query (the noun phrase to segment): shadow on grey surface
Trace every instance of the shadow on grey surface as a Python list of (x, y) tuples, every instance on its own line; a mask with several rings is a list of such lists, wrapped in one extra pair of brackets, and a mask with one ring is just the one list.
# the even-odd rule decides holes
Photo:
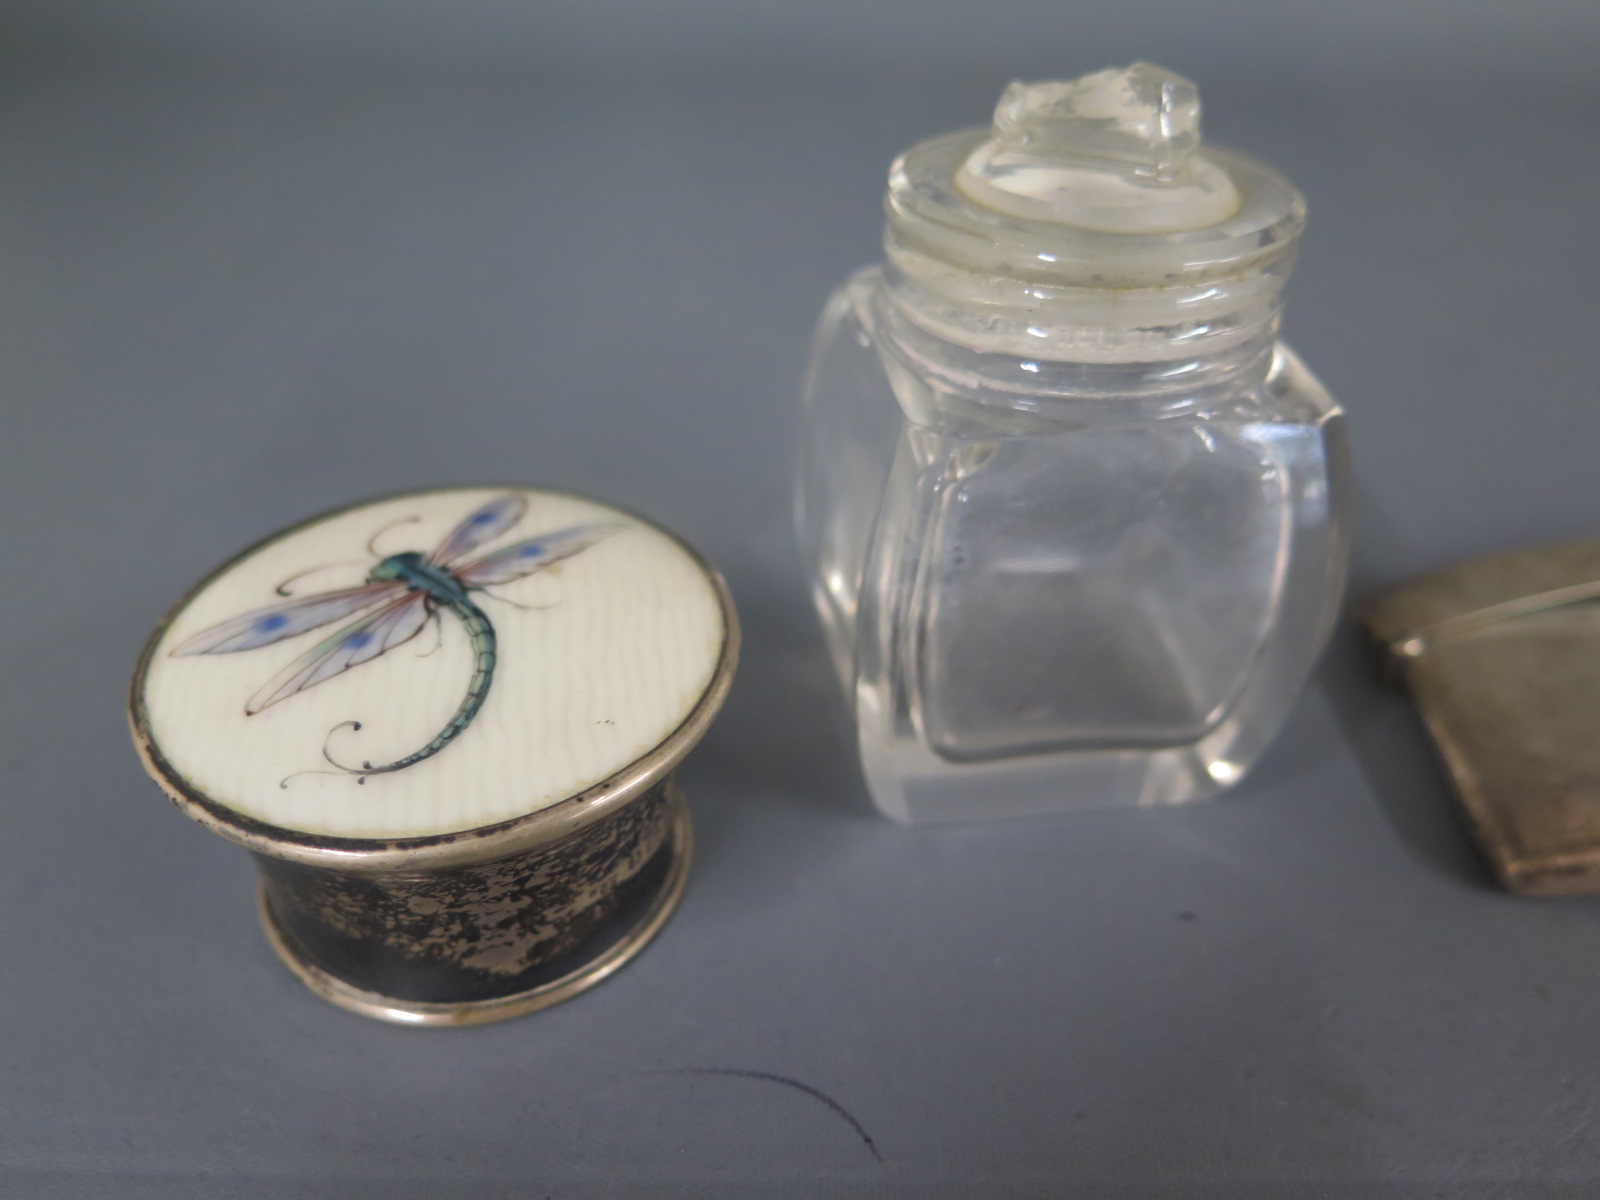
[(787, 805), (797, 804), (831, 817), (871, 818), (873, 813), (862, 780), (846, 707), (834, 678), (820, 632), (801, 583), (760, 568), (736, 569), (728, 573), (743, 632), (741, 660), (726, 706), (685, 770), (697, 779), (696, 791), (714, 790), (749, 799), (773, 798)]
[(1379, 653), (1348, 616), (1335, 629), (1331, 645), (1315, 677), (1366, 780), (1390, 825), (1409, 854), (1427, 867), (1478, 888), (1492, 888), (1492, 880), (1471, 841), (1420, 717), (1401, 691), (1385, 683)]

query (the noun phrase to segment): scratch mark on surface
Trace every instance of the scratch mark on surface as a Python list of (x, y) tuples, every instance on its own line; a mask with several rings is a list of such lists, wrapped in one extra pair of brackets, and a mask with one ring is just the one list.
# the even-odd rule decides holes
[(721, 1076), (752, 1079), (774, 1083), (799, 1091), (817, 1100), (850, 1125), (866, 1146), (876, 1161), (880, 1163), (884, 1161), (873, 1139), (856, 1117), (831, 1097), (819, 1089), (785, 1075), (746, 1069), (714, 1067), (689, 1067), (677, 1069), (671, 1073)]

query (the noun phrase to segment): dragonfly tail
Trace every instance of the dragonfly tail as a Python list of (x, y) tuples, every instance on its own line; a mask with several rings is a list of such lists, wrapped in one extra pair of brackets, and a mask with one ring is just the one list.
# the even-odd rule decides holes
[[(488, 695), (497, 662), (497, 638), (489, 618), (469, 598), (452, 599), (446, 606), (462, 623), (468, 632), (474, 657), (474, 670), (461, 704), (442, 730), (421, 748), (394, 761), (380, 764), (365, 761), (358, 767), (337, 762), (325, 743), (323, 753), (327, 761), (344, 773), (359, 776), (358, 783), (372, 775), (396, 772), (412, 766), (440, 752), (465, 730), (481, 709)], [(360, 722), (349, 721), (330, 730), (329, 737), (343, 728), (361, 729)]]

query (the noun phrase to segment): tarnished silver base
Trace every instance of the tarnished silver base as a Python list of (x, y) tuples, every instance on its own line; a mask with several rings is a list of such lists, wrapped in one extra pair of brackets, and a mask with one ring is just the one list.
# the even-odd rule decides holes
[(687, 806), (679, 795), (674, 806), (667, 841), (670, 857), (666, 873), (651, 901), (631, 928), (599, 950), (591, 960), (567, 973), (528, 990), (494, 998), (454, 1003), (433, 1003), (391, 997), (357, 987), (301, 957), (279, 926), (268, 903), (265, 885), (258, 893), (259, 910), (266, 937), (278, 956), (311, 991), (341, 1008), (372, 1018), (411, 1026), (461, 1026), (491, 1022), (531, 1013), (563, 1001), (599, 983), (637, 955), (660, 930), (677, 907), (687, 882), (692, 853), (692, 823)]

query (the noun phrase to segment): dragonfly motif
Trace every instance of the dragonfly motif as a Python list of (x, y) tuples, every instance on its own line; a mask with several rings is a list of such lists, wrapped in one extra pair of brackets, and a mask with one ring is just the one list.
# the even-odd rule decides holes
[[(497, 662), (497, 637), (490, 619), (474, 602), (471, 593), (526, 577), (584, 551), (622, 527), (605, 523), (581, 525), (519, 541), (464, 562), (473, 550), (514, 527), (524, 517), (528, 503), (521, 495), (507, 494), (489, 501), (462, 521), (429, 556), (412, 550), (384, 557), (372, 567), (361, 586), (311, 595), (245, 613), (193, 635), (171, 651), (174, 656), (232, 653), (257, 649), (347, 618), (358, 618), (312, 647), (264, 685), (245, 705), (249, 716), (380, 656), (416, 637), (431, 618), (446, 610), (459, 620), (469, 636), (475, 666), (463, 700), (444, 728), (421, 748), (391, 762), (350, 767), (335, 761), (324, 746), (325, 759), (363, 784), (367, 776), (404, 770), (440, 752), (465, 730), (487, 699)], [(354, 720), (338, 727), (361, 728)]]

